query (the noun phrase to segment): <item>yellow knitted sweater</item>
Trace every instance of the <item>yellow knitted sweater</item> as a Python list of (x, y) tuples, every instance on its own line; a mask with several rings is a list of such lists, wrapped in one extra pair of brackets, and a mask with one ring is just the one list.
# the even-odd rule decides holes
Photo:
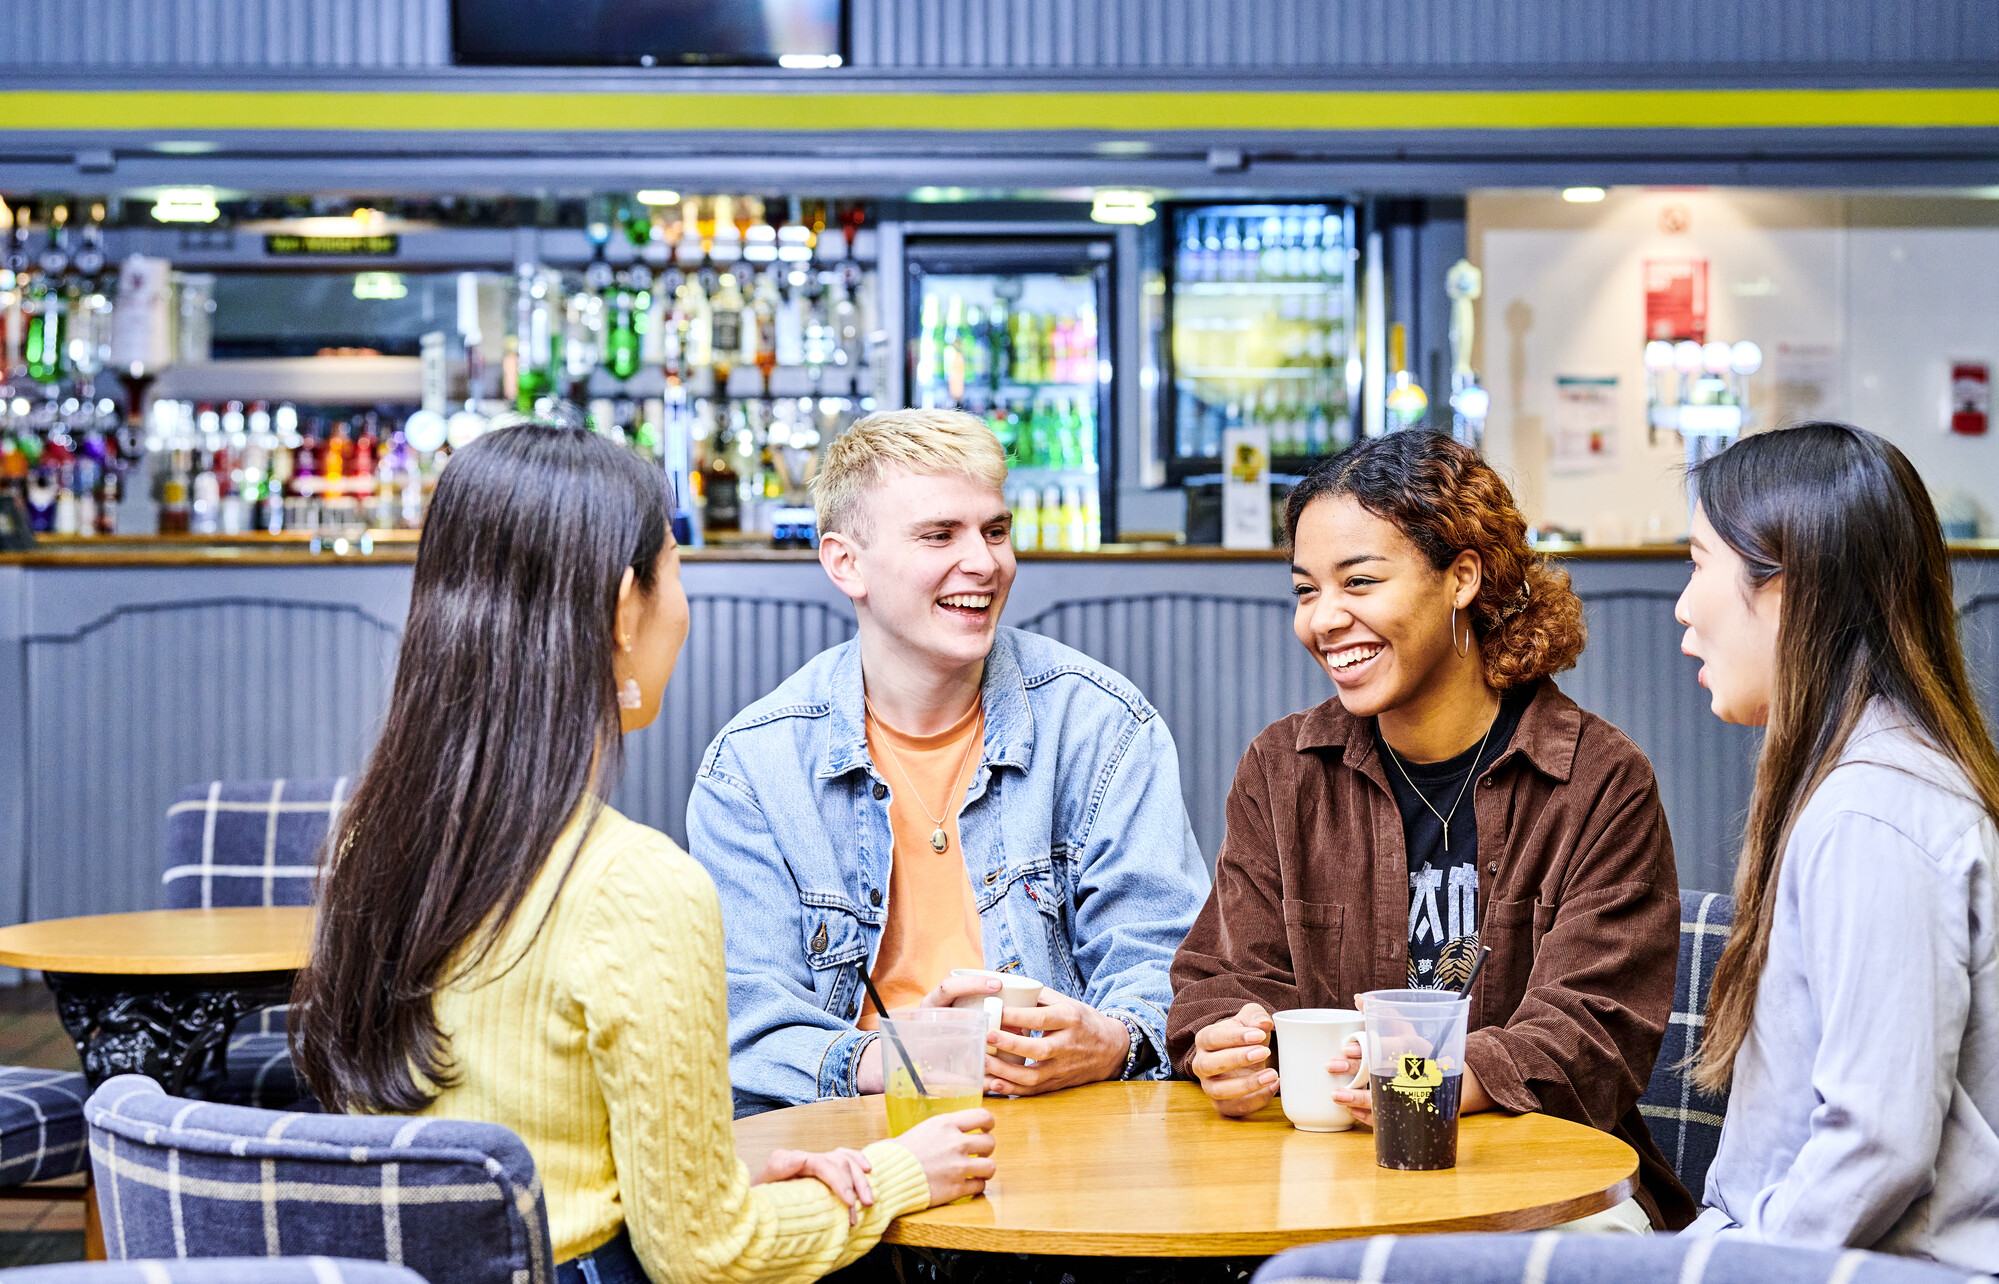
[(875, 1245), (891, 1219), (928, 1205), (927, 1179), (907, 1148), (886, 1140), (867, 1147), (875, 1202), (856, 1227), (826, 1186), (811, 1178), (756, 1186), (733, 1148), (722, 922), (718, 895), (706, 872), (667, 837), (605, 808), (599, 814), (547, 921), (542, 921), (582, 826), (573, 821), (485, 965), (437, 996), (434, 1012), (450, 1043), (456, 1082), (433, 1101), (427, 1115), (501, 1123), (519, 1134), (534, 1157), (547, 1202), (556, 1261), (591, 1251), (628, 1227), (636, 1256), (654, 1281), (807, 1281), (847, 1264)]

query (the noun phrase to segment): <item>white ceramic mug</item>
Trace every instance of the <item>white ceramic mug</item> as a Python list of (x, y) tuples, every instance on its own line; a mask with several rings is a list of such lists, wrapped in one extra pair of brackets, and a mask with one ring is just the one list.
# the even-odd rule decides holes
[[(1001, 1029), (1001, 1012), (1003, 1008), (1023, 1008), (1037, 1006), (1044, 987), (1042, 983), (1020, 975), (973, 968), (957, 968), (950, 974), (955, 977), (985, 977), (1000, 981), (1001, 988), (998, 994), (964, 996), (954, 1002), (953, 1007), (964, 1009), (983, 1009), (987, 1015), (989, 1032)], [(1026, 1059), (1011, 1053), (994, 1053), (1002, 1059), (1017, 1064), (1024, 1064)]]
[[(1351, 1129), (1355, 1121), (1350, 1110), (1332, 1097), (1337, 1087), (1367, 1087), (1366, 1041), (1364, 1016), (1358, 1011), (1337, 1009), (1297, 1009), (1274, 1015), (1281, 1077), (1280, 1098), (1285, 1115), (1299, 1131), (1339, 1132)], [(1363, 1045), (1357, 1069), (1349, 1081), (1343, 1083), (1324, 1068), (1331, 1059), (1345, 1056), (1346, 1045), (1355, 1039)]]

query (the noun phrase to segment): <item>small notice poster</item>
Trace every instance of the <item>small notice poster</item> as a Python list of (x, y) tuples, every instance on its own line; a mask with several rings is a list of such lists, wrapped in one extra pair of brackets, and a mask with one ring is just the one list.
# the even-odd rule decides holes
[(1272, 511), (1269, 478), (1269, 439), (1267, 427), (1225, 429), (1223, 434), (1222, 541), (1225, 548), (1264, 549), (1272, 547)]
[(1645, 260), (1643, 267), (1645, 302), (1645, 340), (1687, 341), (1705, 342), (1708, 305), (1708, 264), (1704, 258)]
[(1560, 474), (1586, 473), (1614, 467), (1618, 459), (1617, 424), (1618, 402), (1618, 381), (1616, 377), (1557, 376), (1556, 383), (1557, 402), (1550, 465), (1552, 472)]

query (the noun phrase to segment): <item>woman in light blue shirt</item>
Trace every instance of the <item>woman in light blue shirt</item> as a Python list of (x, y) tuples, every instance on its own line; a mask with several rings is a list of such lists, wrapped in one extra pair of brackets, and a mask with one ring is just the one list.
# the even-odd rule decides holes
[(1767, 727), (1736, 882), (1736, 924), (1715, 974), (1695, 1078), (1709, 1090), (1730, 1092), (1726, 1122), (1693, 1233), (1732, 1234), (1801, 1245), (1870, 1247), (1989, 1272), (1999, 1265), (1999, 895), (1993, 880), (1999, 849), (1999, 762), (1968, 679), (1956, 628), (1950, 571), (1935, 510), (1916, 471), (1894, 445), (1855, 427), (1817, 422), (1746, 438), (1696, 469), (1691, 578), (1676, 610), (1716, 714), (1727, 721)]

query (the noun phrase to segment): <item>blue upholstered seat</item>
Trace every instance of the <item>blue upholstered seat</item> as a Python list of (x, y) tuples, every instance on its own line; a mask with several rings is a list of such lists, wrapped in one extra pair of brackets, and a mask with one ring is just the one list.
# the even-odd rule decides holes
[(335, 1255), (408, 1265), (431, 1284), (548, 1284), (553, 1279), (546, 1211), (532, 1158), (519, 1137), (499, 1125), (434, 1119), (287, 1113), (172, 1098), (147, 1077), (126, 1074), (104, 1082), (85, 1106), (106, 1249), (111, 1258)]
[(260, 1257), (65, 1263), (13, 1269), (5, 1272), (6, 1284), (426, 1284), (420, 1275), (406, 1268), (377, 1262), (321, 1257), (283, 1258)]
[[(350, 779), (342, 777), (298, 780), (213, 781), (184, 790), (168, 809), (162, 900), (166, 909), (312, 904), (316, 888), (320, 847), (349, 791)], [(284, 1008), (272, 1008), (245, 1019), (232, 1034), (225, 1047), (221, 1098), (233, 1103), (267, 1108), (316, 1109), (304, 1082), (293, 1071), (285, 1041)]]
[(82, 1073), (14, 1066), (0, 1066), (0, 1186), (16, 1186), (70, 1175), (84, 1170), (88, 1157), (83, 1106), (90, 1090)]
[(1292, 1250), (1269, 1260), (1255, 1275), (1252, 1284), (1365, 1280), (1373, 1284), (1927, 1284), (1962, 1284), (1988, 1278), (1969, 1271), (1856, 1250), (1821, 1251), (1691, 1236), (1580, 1235), (1549, 1231), (1538, 1234), (1464, 1234), (1343, 1240)]
[(1700, 1046), (1712, 976), (1733, 921), (1734, 898), (1720, 893), (1681, 891), (1681, 932), (1673, 1008), (1655, 1068), (1638, 1106), (1654, 1139), (1698, 1205), (1705, 1187), (1706, 1175), (1717, 1149), (1728, 1098), (1711, 1096), (1693, 1087), (1687, 1062)]

